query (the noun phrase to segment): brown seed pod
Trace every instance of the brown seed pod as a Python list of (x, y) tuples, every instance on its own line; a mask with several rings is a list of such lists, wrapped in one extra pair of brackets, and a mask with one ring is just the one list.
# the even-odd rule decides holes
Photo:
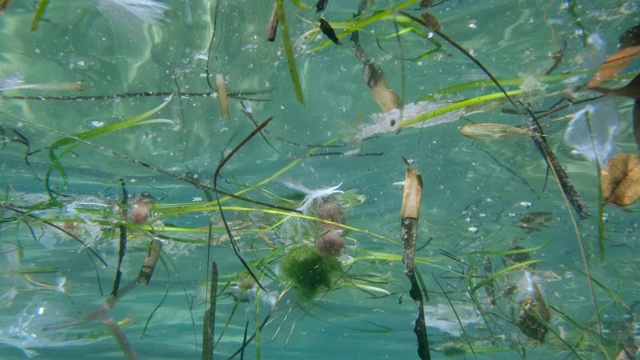
[(345, 247), (345, 242), (343, 238), (335, 231), (329, 231), (316, 240), (315, 244), (317, 251), (325, 257), (337, 257), (341, 255)]
[[(331, 221), (340, 224), (346, 224), (346, 217), (344, 213), (335, 196), (331, 195), (322, 199), (320, 204), (317, 210), (317, 217), (321, 219)], [(335, 231), (342, 230), (342, 227), (333, 224), (321, 223), (320, 225), (325, 232), (330, 231)]]
[(149, 220), (150, 216), (150, 207), (154, 200), (150, 195), (146, 194), (142, 194), (137, 197), (131, 202), (131, 206), (127, 214), (128, 220), (132, 222), (140, 225), (145, 223)]

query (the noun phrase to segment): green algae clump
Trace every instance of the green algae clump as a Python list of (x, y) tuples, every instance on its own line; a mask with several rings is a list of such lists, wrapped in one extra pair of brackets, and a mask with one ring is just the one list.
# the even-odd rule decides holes
[(281, 267), (285, 276), (295, 283), (298, 289), (299, 296), (306, 300), (311, 300), (321, 289), (329, 289), (334, 282), (340, 277), (343, 271), (341, 263), (334, 257), (328, 258), (323, 256), (312, 246), (300, 246), (288, 252), (281, 261)]

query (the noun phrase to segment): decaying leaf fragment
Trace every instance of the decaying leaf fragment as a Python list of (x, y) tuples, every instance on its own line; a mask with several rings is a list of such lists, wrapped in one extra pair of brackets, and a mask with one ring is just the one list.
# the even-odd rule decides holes
[(590, 88), (596, 87), (603, 82), (610, 79), (625, 69), (640, 53), (640, 25), (639, 25), (625, 31), (620, 37), (620, 49), (613, 55), (608, 58), (599, 68), (597, 72), (588, 84), (589, 89)]
[(607, 202), (622, 206), (627, 206), (632, 204), (640, 198), (640, 155), (632, 154), (620, 154), (611, 158), (606, 164), (601, 173), (601, 186), (603, 196)]
[(376, 101), (384, 113), (398, 108), (400, 103), (400, 98), (389, 86), (383, 69), (366, 54), (360, 44), (358, 32), (357, 31), (352, 33), (351, 40), (353, 43), (353, 49), (356, 56), (363, 64), (363, 77), (371, 90), (375, 101)]

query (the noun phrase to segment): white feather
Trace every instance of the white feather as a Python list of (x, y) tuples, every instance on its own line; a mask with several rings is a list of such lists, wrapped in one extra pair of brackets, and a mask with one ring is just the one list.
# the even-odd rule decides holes
[[(97, 8), (106, 15), (116, 18), (124, 18), (133, 16), (145, 23), (152, 25), (157, 25), (161, 22), (166, 19), (165, 13), (169, 8), (169, 6), (162, 2), (153, 0), (97, 0), (98, 2)], [(126, 19), (120, 21), (129, 22)]]

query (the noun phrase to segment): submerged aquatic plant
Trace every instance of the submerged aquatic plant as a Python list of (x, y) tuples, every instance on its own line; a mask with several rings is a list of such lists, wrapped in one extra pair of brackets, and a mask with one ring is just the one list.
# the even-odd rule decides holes
[(334, 257), (327, 257), (313, 247), (304, 245), (296, 247), (288, 252), (281, 261), (281, 267), (283, 274), (292, 281), (299, 291), (300, 297), (304, 300), (311, 300), (322, 290), (327, 290), (331, 289), (342, 274), (344, 270), (340, 262)]

